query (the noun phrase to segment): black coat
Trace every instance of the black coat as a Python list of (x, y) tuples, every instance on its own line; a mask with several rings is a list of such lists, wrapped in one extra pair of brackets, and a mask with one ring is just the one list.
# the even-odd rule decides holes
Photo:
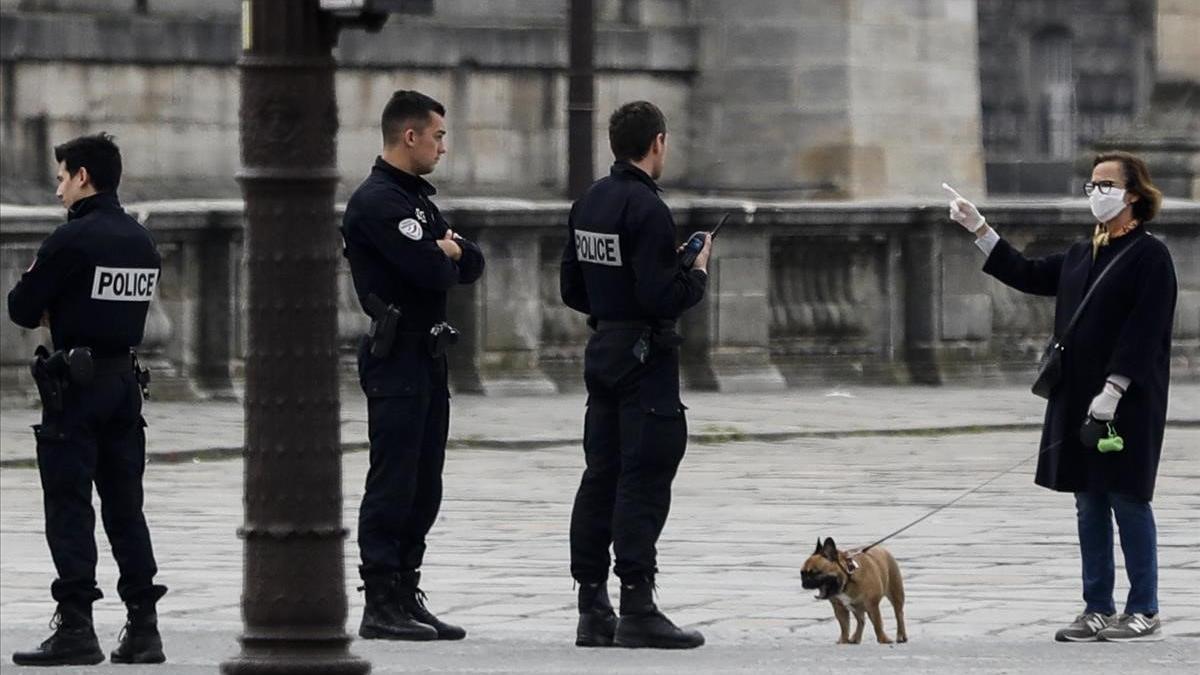
[(685, 270), (680, 267), (676, 241), (676, 227), (669, 209), (659, 196), (656, 182), (639, 168), (625, 161), (613, 163), (609, 176), (596, 181), (572, 207), (568, 223), (568, 234), (560, 266), (560, 294), (566, 305), (597, 320), (675, 319), (702, 299), (707, 285), (707, 273), (695, 269)]
[(142, 342), (147, 313), (159, 278), (161, 259), (151, 235), (140, 223), (124, 211), (115, 192), (102, 192), (77, 201), (68, 212), (68, 222), (57, 228), (42, 244), (34, 261), (8, 296), (10, 318), (17, 324), (29, 328), (37, 328), (47, 312), (54, 349), (90, 347), (96, 356), (107, 357), (124, 355)]
[[(446, 319), (448, 290), (457, 285), (474, 283), (481, 277), (485, 264), (481, 250), (475, 243), (459, 238), (462, 255), (458, 261), (451, 260), (436, 243), (451, 228), (431, 199), (436, 189), (421, 177), (406, 173), (377, 158), (371, 172), (353, 194), (347, 205), (341, 230), (344, 247), (357, 295), (367, 314), (366, 301), (372, 295), (401, 309), (399, 332), (427, 334), (433, 325)], [(423, 349), (397, 349), (387, 357), (373, 357), (365, 340), (359, 345), (359, 380), (368, 396), (406, 396), (431, 385), (431, 368), (439, 367)]]
[[(1167, 246), (1140, 227), (1102, 248), (1093, 263), (1090, 239), (1074, 244), (1065, 253), (1034, 260), (1026, 259), (1007, 242), (1000, 239), (984, 266), (984, 271), (1017, 290), (1037, 295), (1056, 296), (1055, 335), (1061, 335), (1093, 280), (1122, 249), (1133, 247), (1103, 279), (1064, 345), (1062, 380), (1053, 392), (1047, 406), (1035, 483), (1054, 490), (1072, 492), (1118, 492), (1146, 500), (1152, 500), (1166, 420), (1172, 328), (1177, 294), (1176, 274)], [(1117, 406), (1115, 427), (1126, 443), (1123, 451), (1107, 453), (1083, 446), (1078, 435), (1091, 401), (1102, 389), (1109, 374), (1121, 374), (1133, 380)]]

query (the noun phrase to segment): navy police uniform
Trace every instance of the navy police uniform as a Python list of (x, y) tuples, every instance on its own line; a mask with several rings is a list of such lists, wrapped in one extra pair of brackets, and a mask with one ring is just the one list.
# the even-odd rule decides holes
[(679, 355), (675, 319), (702, 299), (708, 279), (703, 271), (682, 269), (678, 260), (675, 223), (652, 177), (626, 161), (615, 162), (609, 176), (596, 182), (571, 208), (568, 237), (560, 268), (561, 297), (568, 306), (587, 315), (594, 332), (586, 346), (584, 376), (588, 397), (584, 434), (585, 468), (574, 505), (571, 524), (571, 573), (578, 582), (592, 584), (604, 581), (608, 576), (610, 543), (616, 558), (615, 573), (626, 583), (652, 581), (656, 571), (656, 544), (669, 512), (671, 484), (685, 451), (687, 433), (684, 407), (679, 398)]
[(61, 405), (43, 405), (41, 424), (35, 426), (38, 465), (43, 489), (47, 539), (58, 577), (52, 584), (52, 595), (59, 603), (88, 606), (102, 595), (95, 583), (97, 552), (94, 536), (95, 516), (92, 505), (92, 483), (100, 496), (103, 524), (119, 567), (118, 594), (128, 604), (156, 600), (166, 588), (152, 585), (157, 569), (142, 505), (145, 442), (141, 387), (131, 350), (142, 342), (147, 311), (160, 275), (161, 260), (150, 233), (122, 209), (115, 192), (103, 192), (77, 201), (69, 211), (68, 222), (57, 228), (42, 244), (33, 263), (8, 295), (9, 317), (22, 327), (37, 328), (47, 314), (54, 350), (91, 349), (93, 368), (92, 377), (71, 379), (61, 372)]
[(442, 497), (442, 473), (449, 422), (449, 400), (446, 357), (432, 355), (429, 346), (430, 328), (446, 320), (447, 291), (455, 285), (474, 283), (483, 273), (484, 259), (478, 245), (458, 238), (463, 256), (454, 262), (435, 244), (450, 228), (430, 198), (437, 190), (422, 178), (403, 172), (379, 158), (368, 176), (349, 199), (341, 230), (356, 292), (368, 315), (378, 321), (377, 311), (370, 308), (372, 297), (400, 310), (399, 329), (390, 354), (373, 355), (369, 336), (363, 339), (358, 354), (359, 380), (368, 400), (370, 463), (357, 526), (362, 578), (368, 581), (416, 571), (422, 564), (427, 534), (436, 518)]

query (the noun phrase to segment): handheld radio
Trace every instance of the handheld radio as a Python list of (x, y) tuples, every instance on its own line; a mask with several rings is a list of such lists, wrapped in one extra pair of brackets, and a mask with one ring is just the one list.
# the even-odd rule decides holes
[[(688, 240), (680, 253), (680, 265), (685, 269), (691, 269), (695, 262), (696, 258), (703, 247), (705, 240), (704, 238), (705, 232), (700, 231), (694, 233)], [(726, 213), (721, 219), (712, 231), (707, 233), (712, 237), (715, 238), (718, 232), (732, 214)]]

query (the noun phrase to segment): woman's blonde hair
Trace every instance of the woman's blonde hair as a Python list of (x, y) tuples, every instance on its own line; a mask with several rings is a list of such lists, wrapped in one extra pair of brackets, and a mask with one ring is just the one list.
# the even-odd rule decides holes
[(1131, 204), (1133, 218), (1140, 223), (1147, 223), (1155, 217), (1161, 206), (1163, 196), (1160, 190), (1152, 184), (1147, 164), (1143, 159), (1131, 153), (1123, 151), (1111, 151), (1098, 154), (1093, 161), (1093, 167), (1106, 162), (1117, 162), (1121, 164), (1126, 191), (1139, 195), (1139, 199)]

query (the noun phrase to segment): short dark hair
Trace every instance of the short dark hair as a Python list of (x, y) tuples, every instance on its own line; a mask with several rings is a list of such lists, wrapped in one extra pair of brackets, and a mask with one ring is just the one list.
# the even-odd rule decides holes
[(86, 168), (92, 185), (98, 192), (115, 191), (119, 185), (122, 171), (122, 162), (119, 148), (115, 143), (112, 136), (104, 132), (93, 135), (81, 136), (54, 147), (54, 156), (57, 163), (64, 163), (68, 174), (74, 176), (81, 167)]
[(407, 126), (423, 129), (432, 112), (444, 117), (446, 113), (444, 106), (434, 99), (414, 90), (397, 90), (384, 108), (381, 119), (381, 127), (384, 144), (390, 145), (398, 141), (406, 127), (406, 123), (416, 122)]
[(1136, 194), (1141, 198), (1131, 204), (1132, 217), (1141, 224), (1149, 222), (1158, 214), (1164, 195), (1151, 181), (1148, 167), (1144, 160), (1134, 154), (1123, 151), (1109, 151), (1098, 154), (1093, 161), (1093, 167), (1106, 162), (1118, 162), (1121, 166), (1126, 191)]
[(639, 160), (645, 157), (657, 136), (666, 133), (666, 124), (664, 115), (658, 107), (648, 101), (634, 101), (620, 106), (611, 116), (609, 122), (609, 137), (611, 149), (616, 160)]

